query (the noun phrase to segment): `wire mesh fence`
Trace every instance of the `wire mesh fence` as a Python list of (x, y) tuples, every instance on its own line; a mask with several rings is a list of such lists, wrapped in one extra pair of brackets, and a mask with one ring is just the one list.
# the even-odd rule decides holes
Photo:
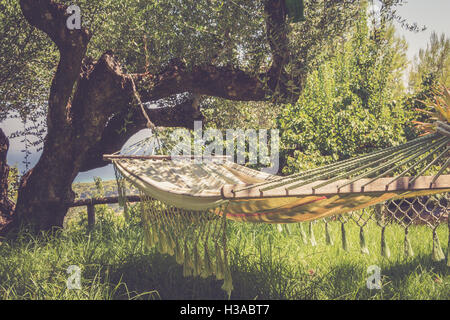
[[(367, 244), (365, 230), (368, 225), (380, 227), (381, 241), (381, 256), (390, 257), (390, 251), (386, 239), (385, 232), (388, 227), (393, 224), (401, 227), (404, 231), (404, 254), (409, 257), (415, 255), (408, 235), (409, 231), (412, 226), (422, 226), (430, 229), (431, 238), (433, 242), (432, 253), (432, 257), (434, 261), (441, 261), (446, 259), (436, 230), (440, 226), (444, 224), (448, 227), (449, 231), (448, 248), (450, 248), (450, 223), (449, 219), (450, 199), (450, 193), (444, 193), (429, 196), (425, 196), (395, 200), (391, 200), (368, 208), (346, 214), (323, 219), (321, 222), (325, 224), (325, 235), (327, 244), (334, 244), (329, 234), (328, 223), (333, 222), (340, 222), (341, 240), (342, 246), (344, 250), (348, 250), (348, 241), (347, 230), (348, 224), (352, 223), (359, 227), (360, 233), (360, 243), (361, 253), (368, 254)], [(315, 222), (309, 222), (310, 226)], [(313, 239), (312, 244), (316, 243)], [(450, 262), (446, 263), (450, 266)], [(313, 234), (311, 237), (315, 238)]]

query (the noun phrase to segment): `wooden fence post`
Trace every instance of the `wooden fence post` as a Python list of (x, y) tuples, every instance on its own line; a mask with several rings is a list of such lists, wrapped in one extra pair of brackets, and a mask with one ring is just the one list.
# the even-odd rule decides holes
[(95, 223), (95, 205), (93, 204), (89, 204), (87, 205), (88, 223), (88, 228), (91, 229), (92, 229)]

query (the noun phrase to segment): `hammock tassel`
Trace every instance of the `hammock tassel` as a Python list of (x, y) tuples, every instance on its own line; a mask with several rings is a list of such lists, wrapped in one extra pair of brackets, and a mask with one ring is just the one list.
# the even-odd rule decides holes
[(169, 254), (168, 237), (163, 231), (162, 245), (161, 246), (163, 250), (161, 253), (164, 254)]
[[(226, 292), (227, 292), (228, 298), (229, 300), (233, 289), (232, 279), (230, 267), (228, 261), (228, 259), (226, 247), (226, 238), (224, 238), (223, 243), (224, 271), (224, 282), (221, 288)], [(226, 219), (225, 222), (226, 224)]]
[(348, 251), (348, 242), (346, 233), (345, 224), (343, 223), (341, 223), (341, 229), (342, 243), (342, 247), (344, 251)]
[(144, 238), (144, 242), (147, 247), (147, 248), (151, 248), (153, 244), (152, 245), (151, 236), (152, 238), (150, 224), (143, 204), (141, 203), (140, 207), (141, 211), (141, 218), (144, 223), (143, 222)]
[(224, 263), (222, 257), (221, 251), (217, 242), (216, 241), (215, 248), (216, 254), (215, 252), (216, 258), (216, 267), (215, 272), (216, 278), (217, 280), (221, 280), (224, 279)]
[(227, 266), (226, 269), (224, 277), (224, 282), (221, 288), (223, 290), (226, 292), (227, 292), (228, 298), (229, 300), (232, 290), (235, 288), (233, 288), (231, 272), (229, 266)]
[(279, 233), (282, 233), (283, 232), (283, 228), (281, 224), (277, 224), (277, 229)]
[(332, 239), (331, 236), (329, 228), (330, 229), (328, 222), (326, 220), (325, 224), (325, 228), (326, 244), (328, 245), (332, 245), (334, 244)]
[(385, 234), (385, 226), (383, 226), (381, 232), (381, 256), (389, 259), (391, 254), (390, 253), (390, 249), (386, 241)]
[(153, 225), (151, 226), (152, 244), (153, 246), (157, 245), (159, 241), (158, 240), (158, 230), (157, 230), (155, 225)]
[(144, 240), (147, 247), (148, 248), (152, 248), (153, 246), (151, 230), (148, 226), (145, 226), (144, 229)]
[(183, 264), (184, 260), (184, 258), (182, 250), (178, 242), (178, 240), (175, 240), (175, 258), (177, 263), (181, 265)]
[(404, 247), (404, 254), (406, 258), (415, 256), (408, 236), (408, 232), (409, 232), (408, 228), (405, 229)]
[(203, 278), (207, 278), (213, 274), (213, 268), (211, 259), (208, 251), (208, 247), (207, 243), (205, 243), (204, 250), (204, 263), (203, 268), (201, 273), (201, 277)]
[(167, 242), (167, 254), (173, 256), (175, 253), (174, 249), (175, 245), (173, 238), (169, 232), (166, 236)]
[(305, 245), (308, 243), (307, 238), (307, 236), (302, 223), (299, 223), (300, 233), (302, 240)]
[(441, 247), (439, 239), (435, 228), (434, 230), (433, 228), (433, 240), (432, 257), (433, 261), (437, 262), (445, 260), (445, 256)]
[(313, 230), (312, 226), (312, 222), (310, 222), (309, 225), (310, 241), (312, 246), (316, 246), (317, 244)]
[(114, 165), (114, 170), (115, 172), (118, 189), (118, 202), (119, 206), (124, 208), (124, 217), (126, 221), (129, 221), (129, 216), (127, 204), (126, 191), (126, 186), (124, 178), (122, 177), (120, 173)]
[(158, 233), (157, 239), (156, 248), (159, 253), (163, 253), (163, 246), (162, 241), (163, 241), (161, 232), (159, 230)]
[(196, 277), (200, 275), (201, 273), (202, 267), (202, 263), (201, 258), (198, 251), (198, 244), (196, 243), (194, 244), (193, 253), (194, 263), (193, 276)]
[(360, 227), (360, 241), (361, 253), (364, 254), (369, 254), (369, 251), (367, 246), (365, 233), (364, 231), (364, 227)]
[(187, 242), (185, 242), (184, 249), (184, 257), (183, 272), (183, 276), (186, 277), (192, 276), (192, 272), (193, 266), (192, 260), (190, 256), (189, 251), (187, 244)]

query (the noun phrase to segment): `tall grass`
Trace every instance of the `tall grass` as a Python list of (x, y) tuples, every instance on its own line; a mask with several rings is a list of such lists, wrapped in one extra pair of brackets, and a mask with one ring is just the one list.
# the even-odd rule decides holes
[[(389, 226), (386, 234), (392, 255), (389, 260), (380, 256), (380, 229), (373, 224), (366, 226), (369, 254), (361, 254), (359, 246), (359, 228), (353, 224), (347, 224), (349, 251), (341, 249), (339, 222), (331, 222), (330, 227), (334, 245), (326, 245), (324, 226), (321, 222), (313, 225), (317, 246), (304, 244), (298, 225), (290, 225), (280, 233), (276, 226), (268, 225), (229, 223), (229, 237), (230, 259), (234, 289), (230, 299), (450, 299), (450, 274), (445, 262), (433, 262), (431, 258), (432, 242), (431, 230), (422, 226), (411, 227), (410, 236), (415, 255), (406, 259), (403, 255), (403, 229), (397, 225)], [(136, 216), (127, 222), (106, 207), (98, 206), (97, 223), (93, 231), (87, 232), (85, 216), (78, 216), (69, 221), (66, 228), (51, 236), (47, 234), (33, 236), (23, 231), (18, 240), (5, 239), (0, 246), (0, 299), (225, 299), (226, 295), (221, 289), (222, 282), (214, 279), (184, 278), (181, 266), (177, 265), (174, 258), (145, 247), (140, 223)], [(66, 283), (68, 276), (67, 269), (71, 264), (81, 267), (82, 286), (80, 290), (67, 290)], [(366, 283), (368, 277), (367, 268), (374, 264), (381, 268), (382, 286), (380, 290), (368, 290)], [(438, 234), (445, 253), (447, 248), (448, 228), (444, 225), (438, 228)]]

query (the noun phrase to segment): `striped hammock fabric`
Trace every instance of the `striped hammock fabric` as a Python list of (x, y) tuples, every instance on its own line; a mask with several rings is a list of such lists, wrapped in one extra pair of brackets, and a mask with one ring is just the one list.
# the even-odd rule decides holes
[[(345, 189), (337, 190), (339, 185), (347, 183), (349, 180), (340, 180), (326, 187), (313, 192), (312, 186), (325, 182), (321, 179), (308, 185), (287, 191), (284, 186), (261, 192), (261, 183), (275, 181), (278, 177), (247, 168), (231, 162), (217, 163), (213, 162), (197, 164), (192, 161), (179, 161), (151, 159), (116, 158), (112, 160), (116, 168), (128, 182), (150, 197), (180, 209), (195, 211), (200, 211), (221, 207), (226, 210), (219, 215), (225, 214), (228, 219), (242, 222), (291, 223), (309, 221), (362, 209), (388, 200), (414, 197), (450, 191), (450, 175), (441, 175), (430, 187), (433, 176), (421, 177), (409, 186), (410, 177), (401, 178), (387, 190), (385, 186), (390, 178), (382, 178), (371, 188), (366, 187), (362, 190), (361, 185), (370, 181), (370, 179), (363, 179), (348, 185)], [(246, 187), (243, 191), (236, 192), (240, 187)]]

